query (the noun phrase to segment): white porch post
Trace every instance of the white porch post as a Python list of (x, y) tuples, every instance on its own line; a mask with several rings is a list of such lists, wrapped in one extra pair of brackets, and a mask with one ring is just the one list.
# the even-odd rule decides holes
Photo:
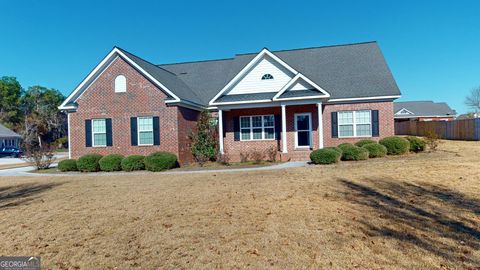
[(220, 108), (218, 111), (218, 123), (219, 141), (219, 150), (221, 154), (224, 154), (224, 146), (223, 129), (223, 112)]
[(71, 131), (70, 118), (70, 114), (67, 110), (67, 125), (68, 147), (68, 151), (69, 159), (73, 158), (72, 157), (72, 154), (71, 149), (72, 151)]
[(323, 121), (322, 106), (322, 102), (318, 102), (320, 103), (317, 103), (318, 115), (318, 131), (319, 145), (319, 149), (320, 149), (324, 147), (323, 140)]
[(287, 143), (287, 138), (286, 119), (286, 105), (282, 104), (281, 106), (282, 114), (282, 136), (281, 134), (282, 140), (282, 153), (286, 153), (288, 152)]

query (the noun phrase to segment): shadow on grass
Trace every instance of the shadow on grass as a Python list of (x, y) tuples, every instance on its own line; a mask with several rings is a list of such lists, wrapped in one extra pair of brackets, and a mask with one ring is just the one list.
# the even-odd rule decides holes
[(394, 180), (367, 179), (360, 183), (351, 181), (347, 179), (338, 179), (345, 188), (342, 192), (350, 203), (367, 207), (368, 215), (359, 220), (366, 235), (388, 238), (393, 238), (399, 241), (399, 245), (414, 245), (426, 251), (456, 263), (463, 262), (475, 265), (480, 265), (480, 258), (471, 253), (480, 248), (480, 223), (480, 199), (471, 198), (450, 189), (426, 183), (413, 184)]
[(61, 183), (48, 183), (44, 184), (24, 184), (11, 186), (1, 187), (0, 190), (0, 210), (6, 208), (18, 206), (26, 203), (38, 197), (38, 195), (57, 186), (61, 185)]

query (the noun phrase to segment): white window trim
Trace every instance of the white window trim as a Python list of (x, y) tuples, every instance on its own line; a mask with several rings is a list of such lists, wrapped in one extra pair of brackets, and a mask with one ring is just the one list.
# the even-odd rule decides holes
[[(107, 145), (107, 141), (106, 118), (99, 118), (97, 119), (93, 119), (91, 120), (92, 130), (92, 147), (106, 147)], [(95, 132), (94, 129), (94, 121), (100, 121), (98, 120), (103, 120), (105, 124), (105, 132)], [(105, 134), (105, 144), (99, 145), (95, 144), (95, 134)]]
[[(153, 146), (154, 144), (154, 138), (153, 121), (153, 116), (144, 116), (142, 117), (137, 117), (137, 130), (138, 146)], [(152, 133), (152, 137), (153, 139), (151, 144), (142, 144), (141, 141), (140, 136), (140, 132), (150, 132)], [(148, 118), (152, 120), (152, 126), (151, 130), (140, 130), (140, 123), (139, 119), (146, 119)]]
[[(240, 141), (271, 141), (275, 140), (275, 116), (271, 114), (267, 115), (260, 115), (240, 116), (239, 119), (239, 123)], [(252, 117), (261, 117), (262, 125), (261, 127), (253, 127), (252, 121)], [(265, 127), (264, 122), (264, 117), (267, 116), (272, 116), (274, 120), (273, 125), (274, 126), (267, 126)], [(262, 139), (253, 139), (253, 129), (259, 129), (261, 128), (262, 130)], [(271, 138), (265, 138), (265, 128), (274, 128), (273, 129), (274, 137), (270, 139)], [(247, 128), (242, 128), (241, 125), (241, 119), (244, 118), (249, 118), (249, 127)], [(250, 131), (250, 139), (242, 139), (242, 129), (245, 130), (249, 129)]]
[[(358, 110), (354, 111), (338, 111), (337, 113), (337, 117), (338, 119), (338, 113), (345, 112), (352, 112), (352, 116), (353, 118), (352, 122), (353, 128), (353, 136), (341, 136), (340, 133), (340, 126), (343, 125), (352, 125), (350, 124), (340, 124), (340, 121), (337, 119), (337, 124), (338, 138), (369, 138), (373, 137), (372, 135), (373, 131), (372, 118), (371, 113), (373, 112), (370, 110)], [(368, 111), (370, 115), (370, 135), (363, 135), (357, 136), (357, 132), (356, 127), (357, 123), (356, 122), (356, 113), (359, 112), (365, 112)], [(358, 125), (364, 124), (368, 124), (366, 123), (362, 123)]]
[[(295, 148), (298, 149), (309, 149), (313, 147), (312, 144), (313, 131), (312, 128), (312, 114), (310, 113), (295, 113), (294, 116), (295, 137)], [(306, 115), (309, 117), (309, 146), (299, 146), (298, 143), (298, 131), (299, 131), (297, 128), (297, 117), (299, 116), (303, 116)], [(306, 130), (300, 130), (301, 131), (308, 131)]]

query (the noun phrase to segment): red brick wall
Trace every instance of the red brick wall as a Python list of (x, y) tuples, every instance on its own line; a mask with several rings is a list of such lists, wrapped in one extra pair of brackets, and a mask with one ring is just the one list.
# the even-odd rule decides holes
[[(323, 105), (323, 112), (324, 146), (335, 146), (341, 143), (348, 142), (355, 142), (364, 138), (331, 138), (331, 112), (345, 110), (379, 110), (380, 131), (380, 137), (373, 137), (372, 139), (377, 140), (383, 137), (394, 135), (393, 102), (376, 102), (373, 103), (335, 104)], [(247, 152), (253, 149), (264, 151), (270, 147), (275, 146), (281, 153), (282, 147), (282, 142), (277, 140), (261, 141), (234, 141), (234, 137), (233, 118), (237, 116), (273, 114), (281, 116), (281, 107), (272, 107), (268, 108), (244, 109), (224, 111), (224, 128), (225, 132), (224, 145), (224, 149), (232, 161), (239, 161), (241, 152)], [(312, 119), (312, 139), (313, 149), (318, 149), (319, 145), (318, 128), (318, 111), (316, 105), (295, 105), (286, 107), (287, 133), (287, 154), (279, 154), (283, 160), (308, 160), (311, 150), (295, 149), (295, 136), (294, 115), (297, 113), (311, 113)]]
[(324, 146), (335, 146), (339, 144), (347, 142), (354, 143), (357, 141), (366, 138), (332, 138), (331, 133), (331, 112), (337, 111), (350, 110), (379, 110), (379, 137), (372, 137), (368, 139), (378, 140), (384, 137), (390, 136), (394, 136), (394, 121), (393, 102), (371, 102), (369, 103), (363, 103), (341, 104), (334, 104), (324, 105), (323, 115), (324, 117), (323, 121), (324, 131)]
[[(77, 100), (78, 106), (77, 112), (70, 113), (70, 134), (71, 138), (70, 145), (73, 159), (88, 153), (98, 153), (104, 155), (114, 153), (126, 155), (137, 154), (146, 155), (158, 151), (166, 151), (176, 154), (182, 163), (186, 157), (183, 145), (179, 150), (179, 143), (186, 144), (185, 135), (191, 125), (195, 113), (188, 109), (166, 106), (165, 101), (167, 95), (150, 82), (121, 58), (117, 58)], [(132, 146), (130, 135), (130, 117), (139, 116), (160, 116), (160, 146)], [(93, 118), (112, 118), (112, 135), (113, 147), (85, 147), (85, 120)], [(117, 75), (124, 75), (127, 79), (127, 93), (114, 93), (114, 81)], [(177, 118), (187, 116), (187, 121), (183, 118), (180, 125)], [(179, 125), (183, 127), (179, 133)]]
[(200, 112), (191, 109), (180, 107), (178, 107), (178, 141), (179, 151), (178, 155), (183, 164), (190, 163), (194, 160), (190, 150), (191, 142), (190, 138), (190, 134), (196, 129), (197, 121), (199, 117)]

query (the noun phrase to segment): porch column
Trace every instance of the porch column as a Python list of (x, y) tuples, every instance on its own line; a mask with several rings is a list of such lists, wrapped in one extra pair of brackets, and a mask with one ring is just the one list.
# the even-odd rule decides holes
[(317, 103), (318, 115), (318, 129), (319, 145), (319, 149), (320, 149), (324, 147), (323, 140), (323, 119), (322, 106), (322, 102), (318, 102), (320, 103)]
[(224, 154), (224, 146), (223, 129), (223, 110), (219, 109), (218, 112), (218, 123), (219, 141), (219, 150), (221, 154)]
[(286, 119), (286, 105), (282, 104), (281, 106), (282, 114), (282, 136), (281, 134), (282, 140), (282, 153), (286, 153), (288, 152), (287, 143), (287, 138)]

